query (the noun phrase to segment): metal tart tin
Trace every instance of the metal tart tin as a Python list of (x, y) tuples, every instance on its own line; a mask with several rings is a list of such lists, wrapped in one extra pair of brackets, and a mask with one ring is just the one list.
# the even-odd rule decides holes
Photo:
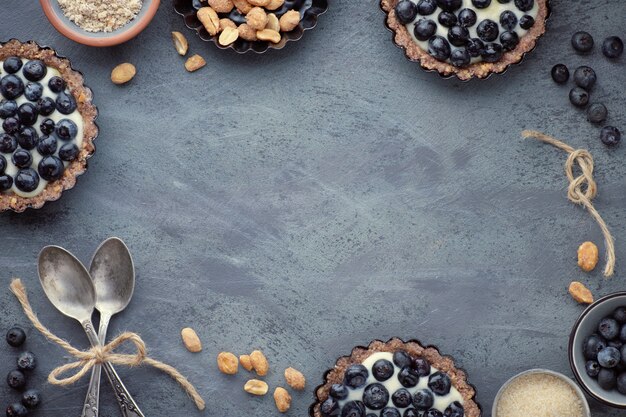
[[(299, 5), (297, 9), (302, 10), (300, 24), (293, 31), (285, 33), (281, 32), (282, 37), (280, 42), (276, 44), (266, 41), (256, 41), (252, 42), (246, 41), (240, 38), (232, 44), (227, 46), (223, 46), (218, 43), (218, 36), (211, 36), (205, 29), (196, 16), (196, 12), (200, 7), (208, 6), (206, 0), (174, 0), (174, 8), (177, 13), (182, 16), (185, 24), (189, 29), (194, 30), (201, 39), (207, 42), (213, 42), (219, 49), (231, 49), (238, 53), (242, 54), (251, 51), (257, 53), (263, 53), (270, 49), (283, 49), (288, 42), (300, 40), (306, 31), (312, 29), (317, 25), (318, 17), (327, 11), (328, 7), (328, 0), (287, 0), (283, 6), (281, 14), (277, 13), (278, 17), (289, 9)], [(227, 17), (239, 24), (245, 22), (245, 17), (240, 14), (235, 8), (230, 14), (218, 14), (222, 17)]]

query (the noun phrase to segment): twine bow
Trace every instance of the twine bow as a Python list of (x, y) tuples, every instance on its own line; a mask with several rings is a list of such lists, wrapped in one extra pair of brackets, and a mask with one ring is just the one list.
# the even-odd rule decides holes
[[(97, 364), (108, 362), (118, 365), (123, 365), (132, 367), (144, 364), (151, 366), (167, 374), (181, 385), (194, 402), (199, 410), (204, 410), (205, 402), (191, 383), (177, 370), (172, 366), (148, 357), (145, 343), (138, 334), (130, 332), (122, 333), (105, 346), (94, 347), (88, 350), (84, 351), (75, 348), (63, 339), (55, 335), (40, 322), (29, 302), (26, 289), (20, 279), (14, 279), (9, 287), (21, 305), (25, 314), (36, 329), (48, 339), (61, 347), (77, 360), (73, 362), (55, 368), (48, 376), (48, 382), (55, 385), (64, 386), (74, 384), (89, 372)], [(115, 353), (116, 349), (127, 342), (135, 345), (136, 354), (125, 354)], [(61, 376), (73, 370), (78, 370), (73, 374), (63, 378)]]
[[(587, 150), (581, 149), (575, 149), (569, 145), (555, 138), (537, 131), (525, 130), (521, 133), (524, 138), (533, 138), (558, 148), (569, 154), (565, 164), (565, 173), (569, 181), (568, 190), (568, 199), (575, 204), (584, 206), (598, 224), (603, 234), (605, 242), (606, 258), (606, 264), (604, 270), (604, 276), (609, 277), (614, 274), (615, 260), (615, 254), (614, 239), (608, 228), (607, 224), (593, 205), (592, 200), (597, 196), (597, 185), (593, 177), (594, 163), (593, 157)], [(581, 174), (575, 178), (574, 174), (574, 168), (576, 164), (580, 168)]]

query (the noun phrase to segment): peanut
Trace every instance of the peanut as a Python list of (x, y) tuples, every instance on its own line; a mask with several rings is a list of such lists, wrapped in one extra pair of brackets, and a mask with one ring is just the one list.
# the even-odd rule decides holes
[(238, 361), (237, 357), (233, 354), (229, 352), (220, 352), (217, 357), (217, 361), (218, 367), (221, 372), (230, 375), (235, 375), (238, 371)]
[(269, 387), (267, 383), (261, 380), (251, 379), (245, 383), (244, 388), (245, 391), (251, 394), (261, 396), (267, 394)]
[(231, 20), (232, 19), (227, 18), (223, 18), (219, 20), (220, 26), (220, 31), (222, 31), (226, 28), (228, 27), (236, 29), (237, 27), (236, 23)]
[(270, 29), (276, 31), (280, 31), (280, 25), (278, 17), (273, 13), (269, 13), (268, 16), (268, 22), (266, 28), (266, 29)]
[(226, 27), (220, 35), (218, 41), (220, 45), (225, 46), (229, 45), (233, 43), (239, 38), (238, 28)]
[(271, 11), (276, 10), (281, 7), (284, 3), (284, 0), (271, 0), (267, 6), (265, 6), (266, 9)]
[(303, 390), (305, 387), (305, 383), (306, 383), (304, 375), (299, 371), (291, 367), (290, 367), (285, 370), (284, 374), (287, 384), (296, 390)]
[(578, 265), (583, 271), (588, 272), (592, 271), (596, 267), (599, 258), (599, 254), (597, 246), (592, 242), (587, 241), (580, 245), (578, 249)]
[(593, 303), (594, 299), (592, 294), (590, 290), (581, 283), (576, 281), (575, 281), (570, 284), (569, 288), (569, 292), (572, 297), (579, 303), (584, 304), (589, 304)]
[(268, 18), (266, 13), (264, 9), (260, 7), (253, 7), (246, 15), (246, 20), (248, 25), (257, 30), (262, 30), (266, 27), (268, 22)]
[(196, 54), (188, 58), (186, 62), (185, 63), (185, 67), (189, 72), (193, 72), (205, 66), (206, 62), (200, 55)]
[(239, 11), (241, 14), (245, 15), (254, 7), (246, 0), (232, 0), (235, 6)]
[(280, 30), (283, 32), (289, 32), (293, 30), (297, 27), (300, 22), (300, 13), (294, 10), (290, 10), (280, 17)]
[(239, 357), (239, 361), (242, 367), (248, 371), (252, 371), (254, 369), (253, 368), (250, 356), (248, 355), (240, 355)]
[(268, 41), (272, 42), (273, 43), (279, 43), (281, 39), (281, 36), (279, 32), (269, 29), (263, 29), (265, 30), (260, 30), (256, 32), (256, 35), (259, 40)]
[(271, 0), (247, 0), (248, 2), (249, 3), (254, 6), (264, 7), (268, 5), (270, 5), (269, 4)]
[(249, 26), (249, 25), (245, 23), (243, 24), (242, 24), (238, 27), (239, 35), (241, 38), (247, 41), (257, 41), (256, 30)]
[(259, 376), (265, 376), (268, 372), (269, 368), (269, 364), (264, 354), (258, 350), (254, 350), (250, 355), (251, 362), (253, 368)]
[(210, 7), (214, 9), (217, 13), (230, 13), (234, 7), (232, 0), (208, 0), (208, 3)]
[(135, 66), (129, 63), (124, 63), (117, 66), (112, 70), (111, 77), (111, 81), (115, 84), (119, 85), (124, 84), (128, 82), (133, 79), (136, 74), (136, 70)]
[(182, 329), (181, 334), (182, 339), (185, 346), (190, 352), (196, 353), (202, 351), (202, 344), (196, 332), (191, 328), (187, 327), (187, 328)]
[(273, 396), (275, 401), (276, 406), (279, 412), (284, 413), (288, 411), (291, 405), (291, 397), (289, 393), (285, 389), (281, 387), (277, 387), (274, 392)]
[(209, 34), (213, 36), (217, 34), (219, 30), (219, 17), (215, 11), (215, 10), (210, 7), (201, 7), (197, 13), (197, 17), (203, 25), (206, 30)]
[(172, 36), (175, 48), (179, 55), (183, 56), (187, 53), (188, 49), (188, 42), (184, 35), (180, 32), (174, 31), (173, 33), (172, 31)]

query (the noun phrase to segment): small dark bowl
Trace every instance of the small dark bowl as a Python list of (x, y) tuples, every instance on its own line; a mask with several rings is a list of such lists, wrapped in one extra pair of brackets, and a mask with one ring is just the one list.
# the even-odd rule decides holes
[(568, 350), (570, 365), (576, 379), (588, 395), (605, 405), (616, 408), (626, 409), (626, 395), (621, 394), (617, 390), (609, 391), (604, 390), (598, 385), (597, 381), (588, 376), (585, 371), (585, 365), (586, 361), (582, 351), (582, 343), (586, 337), (596, 332), (598, 322), (603, 318), (610, 315), (617, 307), (626, 306), (626, 292), (618, 292), (606, 296), (598, 300), (586, 308), (577, 320), (573, 327), (570, 337)]
[[(227, 46), (223, 46), (218, 43), (218, 36), (213, 36), (208, 33), (200, 21), (196, 18), (196, 12), (199, 8), (207, 5), (206, 0), (174, 0), (174, 8), (177, 13), (182, 16), (185, 24), (188, 28), (194, 30), (201, 39), (208, 42), (213, 42), (219, 49), (231, 49), (240, 54), (250, 51), (258, 53), (263, 53), (270, 49), (282, 49), (289, 42), (301, 39), (305, 31), (312, 29), (317, 25), (319, 15), (325, 13), (328, 8), (328, 0), (286, 0), (284, 6), (273, 12), (279, 17), (292, 8), (294, 4), (302, 3), (299, 8), (301, 16), (301, 20), (298, 27), (290, 32), (281, 32), (282, 37), (280, 42), (275, 44), (267, 41), (256, 41), (252, 42), (246, 41), (240, 38), (232, 44)], [(229, 18), (238, 24), (245, 23), (245, 16), (242, 16), (235, 8), (233, 11), (227, 14), (219, 14), (220, 18)]]

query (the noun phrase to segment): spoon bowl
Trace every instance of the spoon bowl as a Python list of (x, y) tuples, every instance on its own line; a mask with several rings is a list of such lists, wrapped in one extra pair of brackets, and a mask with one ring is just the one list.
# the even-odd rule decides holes
[(92, 259), (89, 273), (96, 290), (96, 309), (102, 313), (113, 315), (120, 312), (126, 308), (130, 301), (133, 295), (135, 283), (135, 273), (133, 261), (131, 256), (129, 250), (122, 240), (116, 237), (112, 237), (103, 242), (96, 251)]

